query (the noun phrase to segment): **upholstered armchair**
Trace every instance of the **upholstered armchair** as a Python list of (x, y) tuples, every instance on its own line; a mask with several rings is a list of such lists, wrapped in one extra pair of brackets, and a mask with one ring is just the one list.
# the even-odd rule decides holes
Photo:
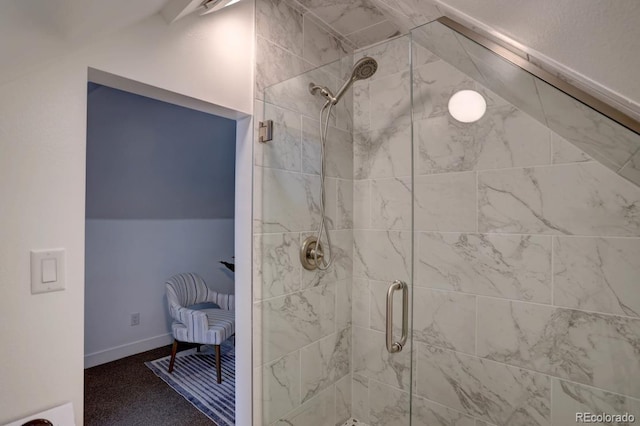
[[(168, 373), (173, 371), (175, 359), (179, 343), (183, 342), (201, 345), (214, 345), (216, 358), (217, 382), (222, 383), (221, 368), (220, 343), (235, 335), (234, 304), (234, 295), (219, 293), (208, 288), (203, 279), (195, 273), (181, 273), (170, 278), (166, 283), (167, 297), (170, 315), (173, 319), (172, 330), (174, 339)], [(209, 302), (217, 304), (220, 308), (190, 309), (193, 305)]]

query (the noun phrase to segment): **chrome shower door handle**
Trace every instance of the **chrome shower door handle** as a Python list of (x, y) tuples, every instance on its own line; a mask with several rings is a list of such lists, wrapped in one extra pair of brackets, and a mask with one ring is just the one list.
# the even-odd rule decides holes
[[(406, 283), (396, 280), (390, 286), (387, 292), (386, 309), (386, 346), (389, 353), (396, 353), (401, 351), (406, 343), (408, 335), (408, 287)], [(393, 342), (393, 306), (394, 294), (396, 290), (402, 290), (402, 334), (399, 342)]]

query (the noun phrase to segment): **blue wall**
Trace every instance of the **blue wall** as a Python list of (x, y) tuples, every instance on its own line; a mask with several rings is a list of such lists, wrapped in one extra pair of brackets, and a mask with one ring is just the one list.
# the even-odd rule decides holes
[(199, 219), (234, 218), (235, 121), (102, 86), (91, 84), (88, 97), (87, 188), (86, 217), (92, 219)]
[[(164, 282), (172, 275), (182, 272), (198, 272), (211, 288), (226, 293), (234, 293), (234, 275), (221, 264), (220, 260), (231, 261), (234, 253), (234, 214), (235, 122), (230, 120), (97, 85), (90, 85), (88, 101), (87, 172), (87, 204), (85, 268), (85, 366), (91, 366), (171, 343), (170, 320), (167, 310)], [(140, 313), (140, 326), (130, 326), (131, 313)]]

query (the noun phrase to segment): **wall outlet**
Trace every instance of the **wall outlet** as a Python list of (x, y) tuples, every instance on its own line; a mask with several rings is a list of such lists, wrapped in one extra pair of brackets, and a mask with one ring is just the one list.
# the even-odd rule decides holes
[(131, 326), (136, 326), (140, 324), (140, 313), (135, 313), (131, 314)]

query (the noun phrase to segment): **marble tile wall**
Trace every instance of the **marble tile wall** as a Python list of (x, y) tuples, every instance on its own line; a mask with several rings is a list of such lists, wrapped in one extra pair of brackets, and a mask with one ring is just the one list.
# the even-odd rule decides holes
[[(256, 0), (256, 117), (275, 121), (275, 141), (254, 147), (254, 323), (255, 425), (339, 425), (352, 416), (372, 425), (418, 424), (441, 425), (565, 425), (577, 410), (640, 413), (640, 317), (636, 285), (640, 280), (640, 190), (608, 169), (639, 183), (640, 155), (635, 137), (526, 76), (516, 76), (508, 66), (496, 68), (482, 52), (434, 26), (413, 35), (419, 43), (410, 47), (409, 37), (397, 37), (352, 53), (352, 49), (381, 41), (441, 13), (431, 2), (408, 0), (355, 0), (338, 4), (331, 0)], [(337, 262), (329, 273), (311, 273), (301, 268), (297, 253), (303, 239), (317, 229), (320, 215), (318, 114), (322, 101), (307, 94), (310, 81), (337, 89), (357, 59), (365, 55), (375, 57), (380, 67), (372, 79), (357, 82), (330, 118), (327, 165), (327, 213)], [(412, 281), (414, 340), (399, 354), (389, 355), (384, 344), (384, 308), (386, 288), (393, 279)], [(473, 87), (487, 98), (488, 112), (477, 124), (459, 124), (448, 115), (446, 105), (452, 92)], [(399, 333), (399, 309), (396, 305), (395, 333)], [(409, 419), (409, 397), (412, 392), (413, 417)], [(571, 113), (568, 121), (559, 118), (565, 110)]]
[(320, 165), (319, 114), (322, 100), (309, 95), (308, 85), (311, 81), (336, 89), (352, 65), (351, 47), (298, 5), (276, 0), (256, 0), (256, 71), (255, 120), (274, 120), (274, 139), (266, 144), (254, 143), (254, 292), (254, 425), (338, 425), (351, 417), (351, 300), (353, 228), (353, 163), (351, 102), (344, 102), (335, 109), (330, 120), (327, 145), (326, 211), (333, 247), (334, 264), (328, 273), (306, 271), (300, 264), (299, 253), (302, 242), (316, 231), (320, 222)]
[[(409, 395), (413, 392), (413, 424), (444, 425), (574, 425), (576, 411), (637, 414), (640, 407), (640, 292), (640, 189), (579, 149), (597, 138), (601, 146), (612, 146), (611, 157), (617, 152), (607, 138), (626, 137), (596, 122), (598, 132), (576, 129), (567, 139), (546, 125), (541, 98), (528, 99), (527, 90), (537, 91), (534, 80), (518, 84), (510, 98), (527, 101), (530, 107), (519, 109), (493, 91), (474, 63), (452, 60), (456, 68), (423, 46), (413, 46), (413, 82), (408, 68), (409, 39), (401, 37), (355, 53), (355, 58), (370, 54), (381, 64), (373, 79), (356, 83), (354, 88), (353, 169), (353, 245), (351, 415), (371, 425), (409, 425)], [(413, 342), (397, 355), (387, 353), (384, 338), (386, 289), (393, 279), (410, 280), (413, 274)], [(488, 112), (478, 123), (459, 124), (447, 114), (446, 102), (455, 91), (471, 87), (486, 95)], [(406, 98), (414, 90), (413, 121)], [(479, 78), (470, 78), (464, 67), (472, 66)], [(395, 333), (399, 334), (399, 316), (394, 317)], [(450, 50), (435, 42), (444, 53)]]

